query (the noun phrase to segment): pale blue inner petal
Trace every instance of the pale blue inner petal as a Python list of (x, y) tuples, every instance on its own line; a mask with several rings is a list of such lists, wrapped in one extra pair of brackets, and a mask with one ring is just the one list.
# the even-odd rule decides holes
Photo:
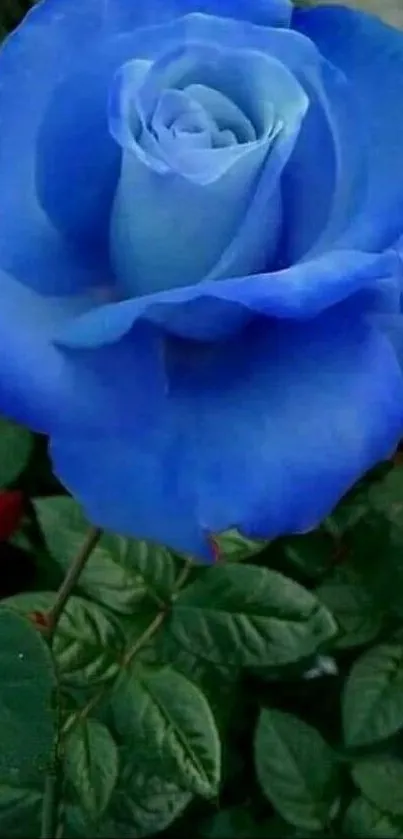
[(252, 142), (258, 139), (255, 127), (244, 111), (239, 107), (229, 97), (219, 90), (200, 84), (190, 84), (185, 89), (187, 95), (191, 97), (194, 102), (198, 102), (204, 109), (206, 113), (209, 113), (214, 120), (219, 131), (228, 130), (232, 131), (234, 137), (238, 143), (245, 143)]
[[(306, 95), (290, 71), (277, 60), (254, 50), (226, 50), (215, 46), (187, 43), (149, 65), (145, 62), (130, 62), (121, 68), (114, 81), (111, 97), (111, 133), (123, 148), (121, 175), (115, 198), (111, 222), (111, 256), (116, 275), (126, 293), (140, 295), (195, 283), (206, 277), (234, 276), (239, 272), (263, 270), (275, 253), (281, 222), (281, 209), (279, 177), (293, 146), (308, 104)], [(253, 231), (250, 222), (255, 196), (264, 193), (264, 208), (260, 196)]]
[(131, 148), (136, 151), (136, 141), (141, 129), (140, 115), (133, 105), (137, 91), (145, 79), (152, 66), (152, 62), (145, 60), (138, 59), (124, 64), (117, 72), (109, 92), (108, 110), (109, 130), (116, 141), (124, 148)]
[(162, 93), (151, 122), (151, 131), (160, 142), (162, 153), (169, 154), (169, 150), (175, 144), (187, 149), (204, 148), (212, 148), (212, 134), (215, 128), (213, 119), (199, 103), (191, 98), (188, 93), (177, 90), (168, 89)]
[[(220, 176), (243, 154), (248, 143), (267, 141), (276, 135), (283, 122), (282, 108), (297, 99), (297, 109), (300, 105), (300, 97), (295, 96), (297, 84), (291, 73), (279, 62), (259, 52), (250, 50), (224, 50), (196, 43), (174, 51), (155, 62), (146, 70), (147, 62), (135, 60), (127, 63), (116, 75), (111, 93), (112, 111), (111, 133), (124, 148), (131, 148), (150, 166), (159, 172), (173, 170), (200, 183), (208, 183)], [(202, 154), (206, 147), (203, 143), (195, 143), (196, 148), (184, 149), (182, 144), (169, 142), (166, 131), (157, 139), (155, 129), (156, 117), (161, 131), (163, 121), (161, 111), (166, 99), (169, 105), (165, 110), (165, 119), (172, 105), (171, 95), (174, 91), (186, 95), (190, 91), (196, 102), (201, 104), (217, 125), (213, 147), (216, 153)], [(115, 124), (119, 98), (122, 98), (121, 119), (127, 123), (130, 138)], [(230, 146), (231, 135), (227, 133), (220, 139), (221, 131), (233, 132), (236, 142)], [(184, 97), (181, 103), (188, 103)]]
[(216, 132), (213, 138), (213, 144), (215, 148), (223, 148), (228, 147), (236, 143), (236, 137), (234, 133), (229, 129), (224, 129), (224, 130)]

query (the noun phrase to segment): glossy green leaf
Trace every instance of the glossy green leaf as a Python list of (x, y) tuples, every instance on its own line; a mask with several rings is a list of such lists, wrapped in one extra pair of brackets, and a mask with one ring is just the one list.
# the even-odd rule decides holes
[(210, 797), (217, 793), (220, 776), (221, 756), (220, 743), (215, 721), (206, 698), (197, 686), (173, 669), (168, 667), (161, 669), (132, 668), (127, 674), (123, 674), (112, 700), (116, 730), (126, 744), (130, 744), (142, 770), (151, 773), (160, 772), (185, 789), (203, 796)]
[(383, 812), (364, 797), (361, 796), (354, 799), (350, 805), (345, 815), (343, 823), (343, 834), (346, 836), (358, 837), (358, 839), (400, 839), (403, 834), (403, 819), (398, 822), (396, 819)]
[(26, 616), (35, 611), (46, 611), (50, 609), (54, 603), (56, 598), (56, 592), (30, 591), (28, 592), (23, 592), (8, 598), (3, 601), (3, 605), (9, 609), (17, 612), (18, 614)]
[(319, 830), (329, 822), (337, 805), (337, 787), (338, 775), (332, 751), (318, 731), (292, 715), (271, 709), (266, 709), (261, 712), (255, 736), (255, 760), (258, 779), (264, 793), (283, 817), (297, 827), (309, 830)]
[(361, 580), (348, 568), (340, 568), (316, 590), (316, 594), (333, 615), (337, 621), (339, 633), (334, 642), (334, 646), (340, 649), (346, 649), (365, 644), (376, 638), (382, 628), (383, 617), (380, 610), (369, 593), (362, 584)]
[[(104, 611), (98, 604), (77, 596), (72, 596), (67, 603), (56, 630), (53, 642), (53, 654), (58, 666), (58, 673), (63, 686), (78, 688), (100, 684), (113, 678), (118, 673), (126, 642), (124, 628), (113, 615)], [(10, 608), (26, 615), (37, 611), (46, 613), (55, 602), (55, 594), (51, 592), (26, 592), (7, 599), (6, 605)]]
[(168, 636), (168, 644), (165, 643), (166, 639), (165, 633), (161, 632), (160, 638), (161, 643), (156, 646), (157, 660), (168, 664), (181, 673), (189, 680), (198, 686), (207, 699), (219, 727), (227, 720), (231, 714), (236, 713), (234, 708), (240, 688), (240, 671), (236, 668), (215, 665), (208, 661), (185, 650), (173, 642), (172, 638)]
[(46, 644), (30, 622), (10, 610), (4, 608), (0, 610), (0, 637), (3, 641), (0, 647), (0, 744), (0, 782), (13, 787), (23, 787), (25, 782), (41, 778), (51, 759), (55, 736), (54, 693), (56, 684), (51, 655)]
[(107, 728), (95, 719), (85, 719), (74, 726), (65, 741), (65, 768), (66, 778), (73, 789), (85, 813), (94, 821), (98, 821), (105, 811), (117, 782), (118, 776), (118, 751), (115, 743)]
[(232, 565), (216, 566), (204, 572), (202, 576), (180, 594), (175, 602), (168, 624), (169, 631), (178, 643), (186, 649), (216, 664), (245, 666), (280, 665), (292, 663), (313, 653), (336, 633), (336, 626), (332, 616), (313, 594), (291, 580), (276, 572), (255, 566)]
[(394, 816), (403, 816), (403, 760), (388, 754), (381, 754), (355, 762), (352, 771), (352, 775), (355, 782), (364, 795), (369, 800), (384, 813)]
[(130, 753), (130, 759), (125, 762), (121, 778), (112, 802), (112, 813), (110, 818), (104, 823), (102, 835), (106, 837), (115, 836), (121, 839), (139, 839), (159, 833), (164, 830), (176, 820), (192, 799), (192, 795), (176, 784), (172, 780), (145, 773), (135, 754)]
[(29, 430), (24, 427), (11, 422), (0, 417), (0, 487), (4, 487), (16, 480), (27, 465), (32, 450), (33, 442), (33, 437)]
[[(146, 601), (145, 603), (129, 616), (120, 617), (120, 625), (124, 631), (126, 644), (126, 650), (128, 653), (135, 648), (136, 650), (135, 657), (136, 663), (140, 663), (148, 666), (159, 665), (163, 662), (165, 663), (165, 657), (161, 656), (160, 643), (160, 639), (163, 634), (163, 626), (164, 620), (160, 622), (161, 614), (153, 602)], [(153, 630), (150, 634), (150, 626), (154, 626)], [(154, 625), (157, 620), (160, 626)]]
[[(145, 597), (152, 598), (160, 603), (172, 590), (179, 561), (167, 549), (154, 546), (146, 542), (131, 540), (109, 533), (104, 533), (92, 552), (90, 559), (80, 578), (79, 587), (87, 596), (122, 614), (132, 614)], [(64, 570), (68, 568), (84, 541), (88, 532), (88, 524), (78, 504), (70, 497), (53, 497), (35, 501), (36, 512), (50, 552)]]
[(225, 561), (238, 562), (249, 558), (262, 552), (269, 544), (267, 541), (259, 541), (249, 539), (242, 535), (237, 530), (233, 529), (216, 536), (214, 540), (216, 544), (217, 553), (221, 561)]
[(167, 548), (144, 541), (127, 539), (123, 548), (124, 555), (123, 560), (125, 567), (131, 570), (133, 574), (139, 575), (145, 584), (149, 595), (166, 601), (173, 592), (177, 575), (183, 563)]
[(54, 640), (54, 654), (57, 659), (60, 675), (64, 683), (74, 687), (85, 687), (102, 683), (111, 679), (118, 673), (125, 643), (124, 636), (117, 623), (96, 604), (79, 597), (71, 597), (60, 620)]
[(345, 740), (348, 747), (364, 746), (389, 737), (403, 727), (403, 643), (391, 642), (375, 646), (361, 656), (352, 668), (345, 687), (343, 699), (343, 720)]
[[(126, 540), (108, 533), (103, 534), (92, 553), (90, 559), (80, 577), (79, 588), (89, 597), (119, 612), (130, 613), (142, 599), (146, 592), (146, 586), (143, 579), (132, 570), (125, 567), (123, 560)], [(37, 514), (49, 551), (65, 572), (71, 563), (85, 540), (89, 526), (78, 504), (70, 497), (53, 497), (36, 501), (35, 506)]]

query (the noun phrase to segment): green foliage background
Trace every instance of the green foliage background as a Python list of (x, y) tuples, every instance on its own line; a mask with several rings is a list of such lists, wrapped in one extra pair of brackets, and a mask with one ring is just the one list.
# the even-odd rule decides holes
[[(76, 503), (66, 495), (51, 473), (44, 440), (4, 420), (0, 421), (0, 490), (21, 489), (26, 506), (21, 527), (0, 550), (0, 837), (97, 837), (196, 836), (208, 839), (255, 837), (403, 837), (403, 456), (399, 453), (360, 482), (316, 532), (267, 544), (251, 543), (233, 531), (217, 539), (217, 562), (212, 568), (198, 568), (189, 557), (177, 556), (158, 546), (106, 534), (94, 539), (90, 557), (52, 634), (50, 621), (64, 577), (86, 543), (89, 527)], [(0, 33), (11, 30), (29, 7), (22, 0), (1, 0)]]
[(21, 577), (19, 590), (0, 601), (0, 837), (140, 837), (153, 836), (248, 837), (403, 836), (403, 469), (401, 453), (360, 482), (316, 532), (265, 544), (249, 542), (233, 531), (217, 539), (218, 561), (206, 569), (161, 547), (104, 533), (92, 540), (92, 551), (51, 637), (49, 629), (61, 582), (88, 540), (88, 526), (78, 506), (52, 477), (43, 440), (3, 420), (0, 427), (0, 489), (22, 488), (27, 502), (22, 524), (8, 545), (0, 545), (2, 565), (26, 555), (36, 570), (30, 582)]
[(30, 0), (1, 0), (0, 17), (0, 37), (3, 37), (16, 26), (33, 4)]

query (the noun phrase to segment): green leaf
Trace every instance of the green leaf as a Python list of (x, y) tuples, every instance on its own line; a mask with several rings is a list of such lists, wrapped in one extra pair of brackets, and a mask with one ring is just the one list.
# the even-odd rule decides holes
[(84, 811), (92, 821), (97, 821), (102, 816), (109, 802), (118, 779), (118, 751), (115, 743), (107, 728), (99, 722), (93, 719), (86, 719), (75, 725), (66, 739), (65, 744), (65, 766), (66, 778), (74, 790)]
[(102, 835), (106, 837), (115, 836), (121, 839), (138, 839), (156, 834), (166, 829), (183, 811), (192, 799), (192, 795), (175, 784), (172, 780), (146, 774), (136, 756), (132, 754), (131, 761), (125, 764), (120, 783), (113, 797), (111, 819), (105, 822)]
[[(276, 815), (266, 821), (265, 835), (266, 839), (288, 839), (307, 839), (307, 835), (306, 830), (297, 828), (284, 820), (280, 816)], [(318, 839), (323, 839), (323, 833), (321, 829), (319, 832), (313, 831), (309, 831), (309, 839), (314, 839), (315, 836)]]
[[(92, 552), (89, 562), (80, 577), (79, 588), (91, 598), (119, 612), (130, 614), (146, 593), (145, 581), (130, 569), (125, 568), (122, 558), (125, 541), (117, 536), (105, 532)], [(35, 506), (37, 514), (49, 551), (65, 571), (69, 568), (88, 533), (88, 524), (80, 508), (73, 499), (66, 497), (53, 497), (35, 501)]]
[[(136, 663), (140, 663), (148, 666), (160, 665), (162, 660), (165, 663), (164, 655), (161, 658), (160, 639), (163, 633), (163, 621), (161, 617), (161, 613), (152, 602), (146, 602), (139, 607), (131, 616), (121, 616), (120, 623), (125, 635), (126, 645), (126, 652), (129, 653), (135, 646), (137, 649), (135, 656)], [(154, 630), (150, 633), (150, 627), (154, 625)], [(161, 624), (155, 627), (156, 622)]]
[(336, 625), (328, 610), (320, 604), (317, 598), (301, 586), (276, 572), (257, 566), (232, 565), (216, 566), (204, 572), (199, 579), (181, 592), (175, 602), (167, 626), (173, 638), (186, 649), (216, 664), (250, 666), (289, 664), (314, 653), (322, 644), (332, 638), (336, 631)]
[[(104, 533), (92, 553), (89, 561), (80, 577), (79, 587), (90, 598), (122, 614), (131, 614), (147, 595), (160, 602), (173, 587), (178, 560), (167, 549), (153, 546), (145, 542), (131, 540), (109, 533)], [(80, 508), (72, 498), (62, 496), (36, 500), (35, 505), (37, 514), (49, 551), (65, 571), (71, 564), (82, 544), (88, 532), (88, 524)]]
[(292, 715), (271, 709), (266, 709), (261, 712), (255, 736), (255, 757), (257, 776), (264, 793), (283, 817), (297, 827), (309, 830), (318, 830), (326, 826), (332, 817), (337, 801), (337, 787), (338, 775), (332, 751), (318, 731)]
[(379, 605), (382, 610), (391, 616), (396, 615), (401, 620), (403, 616), (403, 529), (379, 517), (373, 512), (373, 520), (368, 519), (360, 524), (352, 533), (349, 538), (353, 546), (352, 561), (357, 571), (361, 576), (362, 584), (370, 591), (373, 598)]
[(368, 488), (359, 483), (345, 496), (330, 516), (324, 521), (322, 526), (327, 533), (332, 535), (338, 541), (347, 534), (353, 530), (360, 521), (362, 521), (367, 514), (369, 505), (368, 498)]
[(55, 721), (52, 707), (54, 691), (56, 684), (51, 655), (47, 646), (31, 624), (24, 618), (2, 607), (0, 611), (0, 636), (3, 640), (3, 644), (0, 648), (0, 740), (1, 744), (0, 757), (0, 780), (8, 786), (21, 787), (32, 779), (37, 779), (46, 769), (52, 754), (55, 734)]
[(242, 535), (237, 530), (233, 529), (216, 536), (214, 540), (217, 547), (218, 554), (221, 560), (236, 562), (242, 561), (262, 552), (269, 543), (266, 541), (251, 540)]
[(28, 788), (24, 786), (11, 786), (6, 782), (0, 784), (0, 835), (3, 837), (16, 837), (16, 839), (21, 839), (22, 835), (26, 839), (37, 839), (40, 831), (40, 819), (42, 800), (41, 790), (37, 789)]
[(240, 673), (238, 669), (215, 665), (189, 652), (173, 642), (170, 637), (165, 645), (165, 635), (163, 631), (160, 636), (161, 642), (156, 648), (159, 663), (163, 662), (172, 666), (174, 670), (181, 673), (193, 683), (197, 685), (206, 697), (220, 729), (234, 712), (240, 680)]
[(403, 761), (391, 755), (378, 754), (372, 758), (362, 759), (353, 765), (352, 774), (354, 781), (368, 799), (382, 811), (393, 816), (403, 816)]
[(183, 564), (178, 557), (166, 548), (145, 541), (135, 540), (124, 540), (124, 566), (142, 578), (147, 588), (148, 593), (164, 600), (168, 599), (174, 590), (177, 574)]
[(266, 839), (274, 834), (277, 838), (280, 834), (282, 838), (295, 835), (293, 828), (286, 825), (285, 830), (279, 834), (277, 824), (275, 833), (271, 833), (272, 819), (257, 819), (250, 809), (244, 806), (240, 806), (221, 810), (202, 824), (199, 834), (207, 839)]
[(345, 687), (343, 699), (343, 722), (346, 745), (350, 747), (364, 746), (389, 737), (403, 727), (403, 704), (402, 700), (403, 682), (403, 644), (390, 642), (378, 645), (362, 655), (354, 665), (351, 671)]
[(113, 617), (107, 616), (97, 604), (78, 597), (71, 597), (68, 602), (59, 622), (54, 639), (54, 654), (58, 664), (60, 676), (64, 684), (74, 687), (84, 687), (97, 685), (114, 678), (118, 673), (125, 644), (124, 636)]
[(385, 476), (381, 481), (376, 482), (368, 489), (368, 501), (371, 508), (384, 516), (391, 522), (399, 526), (403, 529), (403, 504), (402, 500), (403, 486), (403, 466), (395, 465)]
[(16, 480), (27, 465), (31, 452), (33, 444), (33, 436), (26, 428), (11, 422), (0, 417), (0, 487), (4, 487)]
[(133, 668), (131, 672), (123, 674), (112, 701), (116, 729), (126, 744), (130, 744), (142, 770), (150, 774), (162, 771), (173, 781), (189, 791), (209, 798), (217, 793), (220, 776), (221, 756), (220, 742), (214, 719), (206, 698), (197, 686), (171, 668), (157, 669)]
[(329, 570), (334, 550), (334, 545), (327, 535), (320, 531), (315, 531), (306, 535), (302, 535), (290, 537), (282, 541), (283, 550), (286, 558), (293, 567), (302, 572), (307, 578), (315, 580), (322, 577), (325, 572)]
[[(266, 835), (266, 839), (287, 839), (307, 839), (307, 833), (305, 829), (300, 829), (293, 826), (278, 816), (274, 816), (267, 824)], [(309, 830), (309, 839), (324, 839), (324, 834), (322, 830), (318, 831)]]
[(334, 642), (334, 646), (340, 649), (345, 649), (365, 644), (373, 640), (381, 632), (383, 620), (381, 612), (368, 591), (364, 587), (359, 579), (349, 567), (339, 569), (315, 591), (320, 600), (332, 613), (338, 623), (339, 634)]
[(352, 562), (362, 578), (363, 585), (371, 591), (373, 597), (388, 614), (403, 618), (403, 516), (402, 505), (403, 467), (394, 465), (392, 469), (389, 463), (379, 478), (368, 483), (366, 490), (367, 512), (349, 534), (350, 556)]
[(54, 603), (56, 598), (55, 592), (31, 591), (27, 592), (22, 592), (5, 599), (1, 604), (9, 609), (15, 611), (19, 614), (26, 616), (35, 611), (46, 611), (50, 609)]
[(350, 805), (345, 815), (343, 825), (343, 834), (347, 836), (359, 837), (360, 839), (399, 839), (403, 834), (403, 821), (398, 822), (380, 810), (364, 797), (357, 797)]
[[(59, 678), (64, 686), (78, 688), (93, 686), (110, 680), (118, 674), (125, 646), (125, 636), (122, 628), (112, 614), (107, 614), (95, 603), (73, 595), (67, 603), (56, 630), (53, 643), (53, 655), (57, 662)], [(6, 599), (5, 604), (10, 608), (26, 615), (36, 611), (47, 612), (55, 602), (54, 592), (28, 592)]]

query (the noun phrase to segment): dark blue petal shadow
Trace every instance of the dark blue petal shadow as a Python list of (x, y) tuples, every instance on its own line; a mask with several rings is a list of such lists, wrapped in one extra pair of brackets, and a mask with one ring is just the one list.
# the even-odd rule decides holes
[(356, 119), (346, 125), (352, 147), (360, 148), (368, 158), (368, 185), (357, 210), (346, 213), (344, 228), (332, 245), (342, 248), (355, 248), (374, 251), (390, 246), (402, 230), (403, 208), (403, 169), (402, 165), (403, 123), (401, 116), (401, 103), (403, 96), (403, 33), (383, 23), (378, 18), (340, 6), (329, 6), (294, 11), (293, 25), (301, 32), (314, 41), (324, 56), (344, 73), (349, 82), (357, 101)]
[[(256, 539), (303, 531), (318, 524), (331, 510), (343, 493), (372, 465), (391, 454), (403, 431), (403, 376), (388, 338), (343, 304), (307, 323), (255, 319), (243, 333), (218, 346), (169, 340), (160, 358), (160, 368), (166, 370), (159, 410), (147, 410), (150, 382), (156, 383), (157, 376), (143, 378), (143, 397), (137, 401), (137, 389), (128, 387), (132, 372), (130, 356), (119, 358), (119, 343), (100, 352), (116, 352), (114, 386), (126, 404), (126, 431), (113, 435), (107, 425), (97, 433), (54, 435), (51, 449), (58, 476), (83, 504), (91, 521), (128, 535), (150, 539), (209, 560), (208, 536), (233, 526)], [(134, 364), (137, 348), (136, 328), (132, 334)], [(88, 351), (69, 350), (73, 356), (85, 357)], [(130, 347), (130, 336), (125, 337), (126, 348)]]
[[(310, 262), (303, 262), (283, 271), (219, 281), (209, 281), (101, 307), (64, 325), (55, 339), (62, 345), (74, 348), (88, 348), (111, 344), (129, 332), (137, 321), (148, 321), (177, 336), (203, 341), (213, 341), (226, 338), (241, 328), (256, 314), (291, 319), (310, 319), (327, 308), (355, 294), (361, 293), (372, 298), (371, 308), (384, 307), (385, 283), (387, 287), (388, 308), (390, 308), (390, 294), (394, 300), (396, 289), (401, 287), (402, 265), (397, 252), (393, 251), (380, 255), (363, 254), (353, 251), (335, 251)], [(366, 308), (363, 301), (362, 310)]]

